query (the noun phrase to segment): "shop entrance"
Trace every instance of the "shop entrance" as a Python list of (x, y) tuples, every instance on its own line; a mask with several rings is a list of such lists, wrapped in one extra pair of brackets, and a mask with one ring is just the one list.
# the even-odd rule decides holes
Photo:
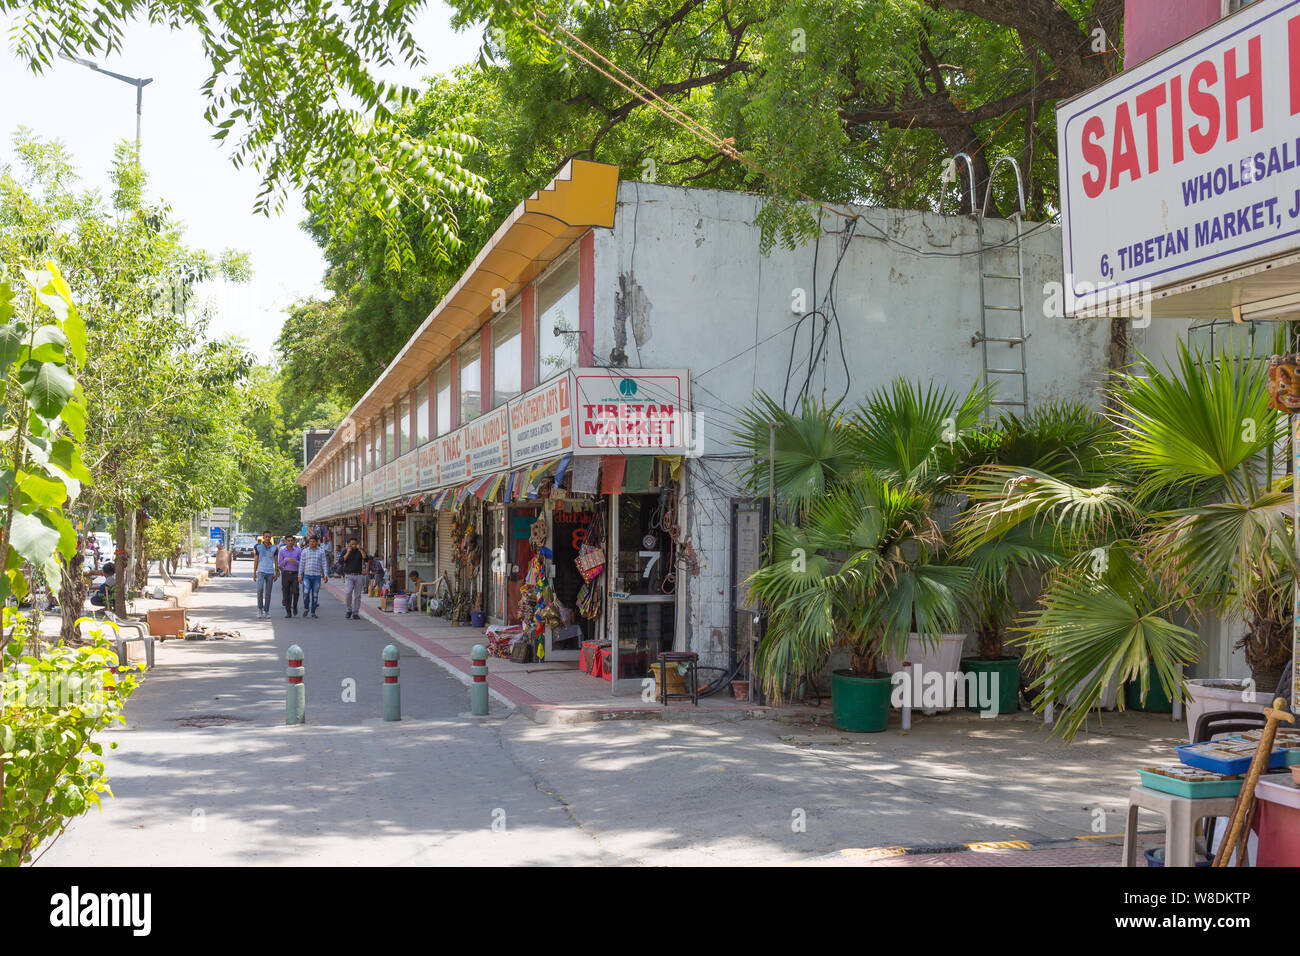
[(553, 641), (553, 650), (580, 652), (582, 642), (591, 641), (596, 631), (596, 622), (583, 617), (577, 610), (579, 592), (584, 582), (575, 562), (594, 517), (592, 511), (557, 503), (552, 516), (552, 547), (554, 554), (554, 583), (557, 597), (561, 604), (573, 611), (573, 622), (580, 630), (580, 634), (570, 631)]
[(520, 622), (519, 603), (520, 599), (519, 586), (523, 582), (534, 553), (530, 538), (530, 529), (542, 512), (537, 506), (512, 506), (507, 509), (504, 577), (509, 581), (506, 587), (507, 595), (508, 622), (513, 624)]
[(676, 619), (675, 570), (671, 564), (671, 540), (658, 526), (660, 496), (656, 494), (624, 494), (614, 497), (611, 543), (613, 561), (611, 569), (610, 604), (612, 611), (614, 680), (630, 682), (621, 689), (640, 688), (642, 680), (650, 675), (649, 665), (656, 661), (659, 653), (674, 648)]

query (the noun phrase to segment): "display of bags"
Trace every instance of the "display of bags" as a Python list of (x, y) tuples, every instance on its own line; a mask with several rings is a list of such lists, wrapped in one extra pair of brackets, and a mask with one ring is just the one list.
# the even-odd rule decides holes
[(585, 581), (592, 582), (603, 572), (606, 561), (606, 557), (603, 547), (603, 533), (600, 517), (596, 516), (589, 525), (575, 563)]

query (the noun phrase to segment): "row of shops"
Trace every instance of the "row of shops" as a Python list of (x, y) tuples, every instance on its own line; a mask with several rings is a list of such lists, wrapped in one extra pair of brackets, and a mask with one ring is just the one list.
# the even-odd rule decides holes
[[(382, 556), (396, 591), (410, 590), (414, 575), (458, 606), (454, 617), (508, 627), (533, 620), (529, 589), (546, 592), (550, 608), (542, 634), (546, 661), (578, 661), (583, 643), (609, 641), (614, 690), (620, 680), (638, 689), (660, 651), (674, 650), (678, 631), (677, 568), (681, 562), (683, 489), (690, 446), (689, 379), (683, 370), (572, 369), (552, 378), (497, 409), (312, 502), (303, 512), (307, 523), (326, 527), (336, 542), (356, 537), (368, 551)], [(598, 574), (579, 568), (584, 546), (605, 556)]]

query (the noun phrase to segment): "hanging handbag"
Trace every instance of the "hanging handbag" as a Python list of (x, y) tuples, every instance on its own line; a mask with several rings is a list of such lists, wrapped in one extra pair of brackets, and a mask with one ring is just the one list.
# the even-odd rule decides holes
[(602, 573), (606, 562), (606, 557), (602, 545), (602, 530), (598, 516), (589, 525), (578, 554), (575, 563), (585, 581), (591, 582)]
[(578, 613), (587, 619), (592, 620), (599, 616), (601, 604), (599, 586), (593, 581), (588, 581), (582, 585), (577, 596), (576, 602)]

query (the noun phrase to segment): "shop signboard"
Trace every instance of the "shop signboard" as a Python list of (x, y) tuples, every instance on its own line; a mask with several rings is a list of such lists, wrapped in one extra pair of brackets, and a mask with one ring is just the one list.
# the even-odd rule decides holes
[(1056, 107), (1065, 280), (1063, 302), (1065, 315), (1115, 314), (1117, 305), (1218, 282), (1268, 260), (1300, 252), (1300, 192), (1296, 182), (1300, 164), (1300, 0), (1260, 0), (1106, 82)]
[(392, 461), (384, 466), (383, 475), (383, 499), (390, 499), (397, 496), (399, 492), (397, 465), (396, 461)]
[(370, 474), (361, 479), (362, 487), (362, 502), (363, 506), (368, 506), (372, 504), (374, 500), (374, 487), (376, 483), (375, 472)]
[(463, 450), (464, 429), (457, 429), (431, 443), (436, 446), (434, 467), (436, 476), (435, 487), (442, 487), (462, 481), (467, 477), (468, 462)]
[(623, 452), (652, 452), (660, 454), (691, 454), (689, 387), (688, 370), (604, 369), (579, 369), (574, 374), (575, 452), (579, 454), (607, 454)]
[(438, 486), (438, 453), (440, 445), (439, 440), (435, 439), (418, 449), (418, 490), (432, 490)]
[(466, 461), (466, 478), (476, 478), (504, 470), (510, 466), (509, 425), (508, 406), (502, 406), (475, 419), (464, 427), (463, 451)]
[(412, 493), (418, 490), (419, 480), (419, 450), (408, 453), (397, 461), (397, 465), (399, 488), (400, 493), (404, 495)]
[(565, 372), (508, 403), (510, 466), (516, 466), (563, 454), (573, 450), (573, 411), (572, 407), (573, 373)]

